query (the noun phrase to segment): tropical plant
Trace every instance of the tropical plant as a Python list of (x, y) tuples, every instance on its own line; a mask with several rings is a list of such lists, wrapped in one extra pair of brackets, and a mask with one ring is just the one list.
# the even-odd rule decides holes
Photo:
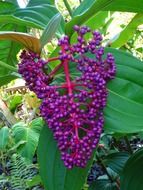
[(41, 181), (40, 177), (38, 174), (38, 165), (32, 163), (34, 162), (35, 163), (34, 158), (38, 143), (40, 132), (42, 128), (43, 124), (43, 122), (41, 118), (36, 118), (36, 119), (30, 122), (28, 126), (21, 122), (17, 123), (10, 128), (9, 129), (6, 125), (0, 129), (0, 162), (0, 172), (1, 176), (0, 181), (0, 188), (3, 189), (9, 189), (16, 190), (32, 188), (34, 186), (40, 185)]
[[(128, 190), (143, 189), (141, 170), (143, 157), (142, 149), (138, 150), (142, 146), (142, 142), (137, 141), (142, 140), (143, 110), (143, 92), (142, 88), (143, 84), (142, 75), (143, 70), (142, 55), (142, 30), (139, 26), (143, 23), (143, 5), (142, 0), (118, 0), (114, 1), (104, 0), (83, 0), (78, 7), (72, 9), (67, 0), (63, 0), (65, 7), (57, 7), (56, 1), (48, 0), (30, 0), (25, 8), (20, 8), (16, 0), (14, 1), (6, 0), (0, 2), (0, 64), (1, 68), (0, 73), (0, 86), (4, 85), (14, 79), (24, 77), (29, 88), (35, 92), (42, 103), (41, 112), (48, 124), (42, 124), (38, 128), (36, 124), (32, 127), (22, 123), (15, 124), (12, 129), (16, 144), (22, 140), (27, 142), (17, 149), (29, 162), (32, 161), (38, 142), (39, 133), (41, 132), (38, 148), (38, 161), (40, 168), (40, 174), (45, 190), (80, 190), (83, 188), (91, 190), (98, 189)], [(53, 138), (53, 134), (49, 128), (52, 128), (55, 134), (54, 136), (58, 141), (60, 150), (64, 150), (70, 140), (73, 140), (73, 147), (76, 144), (73, 139), (65, 134), (59, 132), (60, 127), (55, 124), (60, 117), (61, 126), (65, 122), (67, 111), (66, 106), (73, 97), (69, 96), (68, 100), (65, 98), (67, 94), (66, 88), (71, 95), (71, 86), (79, 84), (76, 77), (87, 73), (88, 82), (84, 80), (85, 74), (82, 80), (86, 83), (76, 90), (82, 91), (88, 88), (95, 89), (95, 84), (91, 83), (91, 73), (94, 74), (95, 70), (91, 72), (89, 67), (94, 66), (92, 62), (93, 61), (99, 74), (102, 79), (109, 78), (115, 74), (115, 69), (111, 76), (107, 75), (110, 70), (109, 64), (104, 65), (104, 72), (101, 68), (103, 61), (100, 56), (104, 54), (103, 59), (108, 56), (109, 60), (105, 62), (114, 65), (114, 56), (116, 67), (116, 73), (115, 78), (107, 84), (108, 94), (107, 104), (104, 110), (105, 125), (100, 140), (85, 168), (73, 167), (74, 166), (85, 166), (85, 160), (81, 157), (79, 164), (68, 165), (67, 162), (74, 162), (63, 154), (63, 159), (65, 164), (68, 168), (64, 166), (56, 141)], [(116, 18), (115, 15), (116, 11), (133, 13), (129, 22), (122, 26), (120, 32), (112, 38), (109, 38), (109, 29)], [(106, 50), (99, 48), (100, 34), (96, 32), (92, 32), (96, 40), (90, 44), (91, 37), (90, 33), (86, 34), (84, 39), (82, 38), (84, 33), (89, 32), (89, 26), (93, 31), (98, 29), (103, 35), (103, 44)], [(80, 107), (84, 112), (92, 101), (92, 97), (88, 94), (87, 99), (79, 101), (78, 97), (80, 93), (77, 93), (77, 104), (85, 101), (85, 105)], [(0, 135), (7, 134), (0, 146), (5, 147), (8, 136), (8, 127), (3, 127)], [(84, 62), (88, 65), (88, 71), (79, 59), (82, 53)], [(72, 102), (70, 116), (76, 112)], [(60, 15), (58, 8), (69, 12), (69, 16), (65, 15), (62, 10)], [(96, 52), (96, 61), (94, 62), (91, 53)], [(87, 156), (91, 146), (87, 150), (88, 144), (81, 148), (85, 148)], [(87, 180), (87, 176), (94, 179), (92, 184)], [(62, 88), (57, 92), (54, 88), (59, 87), (62, 82)], [(87, 132), (88, 124), (81, 126)], [(58, 109), (57, 104), (60, 108), (60, 101), (63, 103), (62, 108)], [(100, 66), (96, 66), (98, 58), (100, 61)], [(86, 47), (87, 43), (83, 40), (89, 41), (90, 46)], [(64, 98), (60, 100), (58, 92)], [(84, 132), (80, 134), (80, 138), (84, 137)], [(68, 58), (66, 51), (71, 52)], [(64, 115), (60, 116), (62, 112), (65, 107)], [(72, 123), (71, 119), (67, 133)], [(79, 35), (77, 44), (77, 36), (76, 31)], [(69, 40), (74, 46), (68, 44)], [(56, 46), (58, 40), (60, 46)], [(59, 52), (61, 45), (63, 50)], [(66, 152), (71, 153), (70, 148)], [(100, 111), (104, 108), (102, 104)], [(90, 135), (91, 139), (95, 133)], [(100, 169), (99, 176), (96, 175)], [(70, 76), (73, 82), (71, 85)], [(63, 35), (69, 36), (63, 38)], [(99, 81), (96, 81), (98, 87)], [(91, 115), (94, 116), (93, 110)], [(50, 56), (46, 51), (50, 52)], [(44, 61), (41, 57), (45, 57)], [(93, 97), (97, 100), (97, 96)]]
[[(41, 181), (39, 175), (37, 175), (37, 168), (33, 165), (31, 164), (27, 165), (27, 163), (24, 159), (24, 158), (19, 155), (15, 154), (14, 153), (11, 157), (10, 161), (9, 159), (8, 170), (9, 174), (7, 175), (3, 174), (1, 177), (0, 182), (0, 188), (3, 189), (21, 190), (26, 190), (32, 187), (37, 185), (37, 181), (40, 184)], [(34, 182), (35, 178), (37, 178), (36, 181), (36, 183)]]

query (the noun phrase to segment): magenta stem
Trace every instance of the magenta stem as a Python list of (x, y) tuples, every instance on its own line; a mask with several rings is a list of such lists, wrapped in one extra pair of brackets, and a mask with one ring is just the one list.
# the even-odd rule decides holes
[(49, 62), (55, 61), (60, 59), (59, 58), (59, 57), (53, 57), (55, 58), (50, 58), (46, 61)]
[[(70, 94), (74, 93), (72, 91), (72, 86), (70, 78), (69, 67), (68, 65), (69, 61), (68, 59), (64, 60), (63, 63), (64, 69), (66, 80), (68, 90), (68, 94), (72, 95)], [(65, 53), (64, 46), (62, 46), (62, 50), (64, 54)]]

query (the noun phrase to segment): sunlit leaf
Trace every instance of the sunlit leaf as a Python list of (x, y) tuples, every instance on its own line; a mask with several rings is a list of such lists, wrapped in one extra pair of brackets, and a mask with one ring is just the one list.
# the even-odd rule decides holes
[(22, 122), (20, 122), (14, 125), (12, 129), (13, 135), (16, 143), (20, 142), (22, 140), (26, 142), (23, 146), (21, 146), (18, 150), (22, 156), (23, 156), (31, 163), (36, 150), (38, 144), (40, 132), (42, 128), (43, 124), (43, 122), (41, 118), (37, 118), (31, 122), (29, 126), (25, 124)]
[(115, 0), (117, 1), (111, 0), (84, 0), (77, 9), (73, 12), (74, 17), (68, 24), (67, 22), (66, 29), (66, 33), (71, 36), (73, 33), (73, 27), (75, 24), (80, 25), (84, 24), (90, 18), (98, 12), (101, 11), (115, 11), (132, 12), (143, 13), (143, 5), (142, 0), (135, 1), (133, 0), (125, 0), (127, 1), (121, 0)]
[(25, 33), (15, 32), (0, 32), (0, 40), (10, 40), (20, 43), (26, 48), (29, 50), (34, 51), (32, 52), (40, 53), (41, 45), (39, 39), (36, 38), (31, 35)]
[(132, 38), (135, 33), (138, 26), (142, 24), (143, 24), (143, 14), (139, 14), (135, 15), (133, 19), (130, 22), (125, 28), (126, 29), (123, 29), (118, 36), (118, 37), (115, 41), (111, 42), (111, 47), (116, 47), (114, 48), (118, 47), (118, 48), (124, 45), (128, 40)]

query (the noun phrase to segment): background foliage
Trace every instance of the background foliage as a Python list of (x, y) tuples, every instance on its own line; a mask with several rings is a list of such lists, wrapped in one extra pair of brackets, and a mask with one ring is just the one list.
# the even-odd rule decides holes
[[(16, 0), (0, 0), (0, 87), (1, 85), (0, 95), (0, 188), (17, 190), (24, 189), (67, 190), (96, 190), (100, 189), (107, 190), (143, 190), (143, 176), (141, 172), (143, 168), (143, 152), (142, 148), (143, 144), (143, 82), (142, 78), (143, 72), (143, 49), (142, 45), (143, 41), (143, 5), (142, 0), (118, 0), (114, 1), (110, 0), (88, 0), (78, 1), (31, 0), (27, 1), (25, 8), (20, 7)], [(115, 79), (108, 84), (109, 97), (105, 112), (105, 123), (104, 130), (99, 143), (92, 158), (85, 169), (74, 168), (73, 170), (66, 169), (60, 159), (60, 155), (52, 135), (48, 128), (40, 117), (38, 107), (40, 102), (34, 94), (28, 90), (17, 71), (17, 66), (19, 58), (19, 52), (25, 47), (42, 55), (42, 57), (46, 59), (52, 56), (56, 56), (58, 51), (57, 44), (57, 40), (64, 34), (68, 34), (72, 43), (77, 39), (72, 27), (77, 24), (90, 26), (93, 30), (99, 30), (103, 36), (103, 44), (105, 47), (105, 54), (110, 51), (114, 55), (117, 67), (117, 74)], [(71, 67), (71, 75), (77, 75), (75, 69)], [(56, 61), (54, 65), (50, 65), (50, 69), (54, 69), (57, 64)], [(62, 78), (62, 73), (58, 73), (57, 80)], [(22, 172), (22, 167), (24, 170), (24, 175)]]

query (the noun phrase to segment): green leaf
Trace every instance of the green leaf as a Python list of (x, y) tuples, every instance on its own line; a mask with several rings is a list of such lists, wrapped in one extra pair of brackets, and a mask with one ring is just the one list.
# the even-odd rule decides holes
[(92, 162), (92, 158), (89, 162), (87, 167), (83, 169), (79, 168), (75, 168), (71, 170), (67, 169), (64, 165), (60, 157), (60, 154), (57, 145), (49, 128), (45, 125), (43, 129), (42, 130), (40, 137), (38, 149), (38, 160), (40, 168), (40, 175), (42, 179), (45, 189), (46, 190), (73, 190), (81, 190), (85, 182), (88, 171)]
[(24, 140), (20, 141), (13, 146), (11, 146), (13, 147), (8, 150), (8, 155), (10, 155), (17, 151), (17, 150), (20, 146), (25, 144), (26, 142), (27, 141), (22, 141)]
[(143, 112), (143, 102), (141, 97), (143, 96), (143, 81), (141, 80), (143, 73), (143, 63), (139, 60), (131, 55), (125, 52), (118, 50), (110, 48), (107, 48), (105, 53), (110, 52), (114, 55), (116, 62), (117, 67), (117, 71), (116, 78), (110, 82), (109, 81), (108, 88), (109, 94), (108, 98), (107, 105), (104, 112), (105, 114), (105, 129), (112, 132), (125, 133), (130, 133), (139, 132), (143, 131), (143, 120), (142, 116)]
[(52, 4), (55, 4), (55, 0), (50, 0), (51, 5)]
[(19, 104), (21, 104), (23, 99), (21, 94), (15, 94), (11, 96), (9, 102), (8, 100), (9, 108), (14, 114), (14, 112), (15, 110)]
[(99, 12), (84, 23), (86, 25), (91, 28), (91, 30), (99, 29), (100, 27), (104, 27), (104, 26), (107, 22), (108, 21), (109, 13), (108, 11), (101, 11)]
[(125, 0), (127, 1), (121, 0), (115, 0), (117, 1), (111, 0), (84, 0), (78, 8), (73, 12), (74, 17), (70, 22), (66, 24), (66, 35), (67, 33), (70, 37), (73, 33), (73, 25), (81, 25), (91, 17), (97, 13), (99, 11), (115, 11), (132, 12), (143, 13), (143, 5), (142, 0), (135, 1), (133, 0)]
[(90, 0), (90, 2), (87, 0), (83, 0), (85, 1), (82, 1), (78, 7), (73, 11), (73, 17), (75, 17), (75, 16), (84, 14), (87, 10), (91, 8), (95, 2), (95, 0)]
[(111, 2), (108, 6), (104, 7), (104, 10), (117, 11), (126, 12), (130, 12), (143, 13), (143, 5), (142, 0), (136, 0), (138, 1), (130, 0), (125, 0), (127, 1), (121, 0), (115, 0), (117, 1), (112, 0), (109, 2)]
[(44, 47), (47, 43), (51, 41), (60, 24), (62, 16), (61, 18), (61, 14), (57, 13), (59, 14), (57, 14), (51, 19), (43, 32), (43, 33), (40, 39), (41, 45), (41, 47)]
[(49, 4), (54, 0), (36, 0), (32, 1), (34, 0), (29, 0), (27, 7), (34, 6), (39, 6), (41, 4), (45, 4), (45, 5)]
[(16, 0), (5, 0), (5, 2), (8, 2), (14, 4), (15, 7), (19, 7), (18, 1)]
[[(22, 9), (20, 9), (20, 8), (15, 11), (14, 16), (18, 17), (25, 20), (25, 21), (29, 21), (38, 25), (39, 25), (40, 28), (45, 29), (45, 28), (53, 16), (60, 12), (56, 9), (56, 7), (54, 6), (49, 4), (49, 1), (47, 1), (47, 2), (43, 0), (44, 1), (33, 1), (35, 2), (30, 1), (27, 7)], [(63, 30), (64, 20), (63, 22), (62, 20), (61, 25), (58, 30), (61, 34)]]
[(127, 161), (129, 157), (129, 154), (125, 152), (116, 152), (118, 153), (113, 153), (106, 156), (104, 162), (109, 167), (118, 174), (121, 174), (125, 164)]
[(9, 65), (8, 64), (1, 61), (0, 62), (0, 67), (6, 68), (12, 71), (13, 71), (17, 72), (17, 68), (13, 66)]
[(19, 78), (13, 73), (9, 73), (11, 74), (1, 75), (0, 73), (0, 86), (6, 85), (7, 84), (11, 81), (17, 78)]
[(135, 153), (130, 157), (125, 166), (122, 174), (121, 183), (121, 189), (124, 190), (142, 190), (143, 188), (143, 178), (142, 174), (143, 166), (143, 149), (141, 149)]
[(136, 31), (137, 27), (143, 23), (143, 14), (139, 14), (135, 15), (133, 19), (130, 22), (125, 28), (123, 31), (121, 31), (118, 37), (115, 41), (111, 42), (111, 47), (115, 47), (114, 48), (118, 47), (118, 48), (122, 46), (130, 39), (131, 39)]
[(26, 143), (20, 147), (19, 147), (18, 151), (19, 151), (21, 155), (27, 159), (27, 161), (32, 162), (32, 160), (36, 150), (38, 144), (40, 132), (42, 128), (43, 124), (43, 122), (41, 118), (38, 118), (34, 120), (28, 126), (22, 122), (20, 122), (14, 125), (12, 128), (13, 135), (16, 143), (20, 142), (22, 139), (22, 141), (26, 141)]
[[(97, 13), (100, 11), (101, 11), (113, 1), (111, 0), (97, 0), (93, 2), (93, 0), (91, 1), (86, 1), (88, 0), (84, 1), (83, 0), (83, 5), (82, 10), (81, 8), (78, 12), (77, 10), (75, 14), (76, 15), (70, 22), (66, 24), (66, 34), (70, 36), (72, 35), (74, 31), (73, 30), (73, 26), (76, 25), (81, 25), (91, 18), (92, 17)], [(83, 11), (83, 9), (86, 9), (86, 11)]]
[(41, 179), (40, 175), (37, 175), (32, 178), (33, 179), (27, 180), (27, 187), (30, 188), (34, 186), (36, 186), (40, 184), (41, 183)]
[(20, 43), (26, 48), (29, 50), (34, 51), (32, 52), (40, 53), (41, 45), (39, 39), (38, 39), (31, 35), (25, 33), (15, 32), (10, 32), (6, 31), (8, 32), (0, 32), (0, 40), (10, 40)]
[(115, 182), (112, 182), (107, 179), (98, 179), (100, 180), (95, 180), (97, 181), (93, 182), (89, 188), (89, 190), (117, 190), (117, 188)]
[[(106, 10), (116, 11), (131, 12), (143, 12), (142, 8), (143, 8), (142, 0), (139, 0), (135, 2), (134, 0), (125, 0), (127, 1), (121, 0), (115, 0), (117, 1), (111, 0), (107, 0), (108, 4), (105, 5), (107, 6), (102, 6), (101, 9)], [(105, 0), (93, 0), (87, 1), (89, 0), (84, 0), (77, 9), (76, 8), (73, 14), (75, 16), (84, 14), (86, 12), (90, 12), (88, 11), (93, 10), (93, 6), (94, 7), (99, 4), (98, 3), (99, 1), (100, 5), (104, 5)]]
[(43, 28), (37, 24), (33, 22), (27, 21), (25, 20), (12, 15), (0, 15), (0, 23), (4, 24), (8, 23), (9, 24), (14, 24), (15, 25), (16, 24), (20, 26), (26, 26), (28, 27), (41, 29)]
[(5, 2), (1, 1), (0, 4), (0, 14), (10, 14), (15, 11), (17, 7), (16, 7), (14, 3), (10, 2)]
[(8, 127), (4, 127), (0, 129), (0, 150), (4, 150), (6, 146), (8, 143), (9, 135), (9, 131)]

